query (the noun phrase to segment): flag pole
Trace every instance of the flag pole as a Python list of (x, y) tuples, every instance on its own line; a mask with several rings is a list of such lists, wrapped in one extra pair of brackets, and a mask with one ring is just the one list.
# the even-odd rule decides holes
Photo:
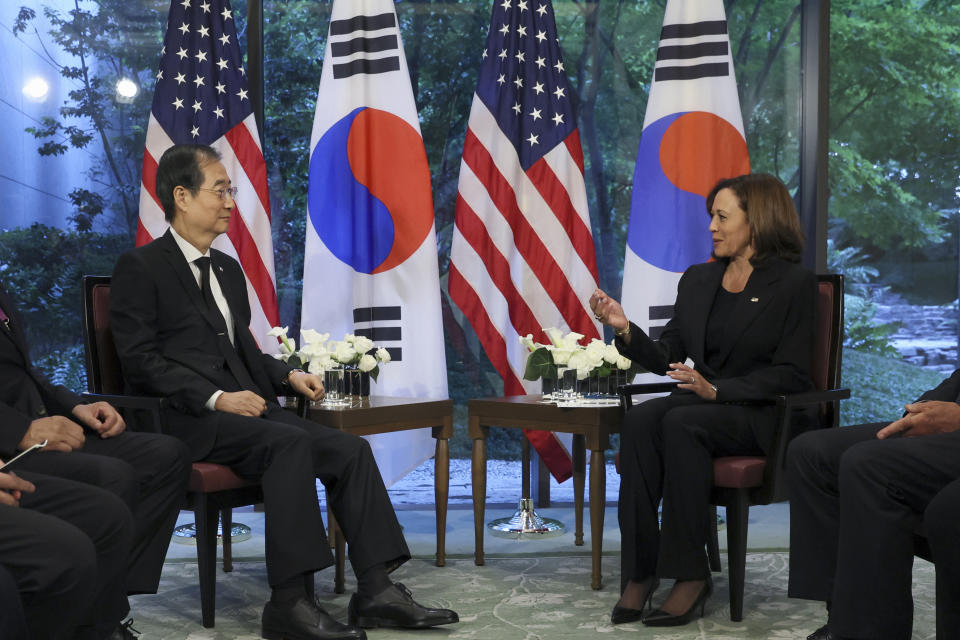
[(249, 87), (251, 104), (255, 118), (260, 139), (261, 147), (263, 147), (264, 123), (264, 39), (263, 0), (247, 0), (248, 39), (247, 44), (247, 65), (249, 76)]

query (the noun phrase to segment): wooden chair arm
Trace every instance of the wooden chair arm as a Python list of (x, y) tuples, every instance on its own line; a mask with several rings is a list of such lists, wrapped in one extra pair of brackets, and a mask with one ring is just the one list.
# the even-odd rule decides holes
[(775, 399), (778, 406), (785, 407), (805, 406), (819, 404), (825, 402), (833, 402), (849, 398), (852, 395), (849, 389), (842, 388), (840, 389), (832, 389), (821, 391), (815, 391), (791, 394), (776, 395)]
[[(149, 425), (139, 420), (135, 421), (136, 425), (149, 432), (158, 433), (162, 432), (160, 412), (166, 402), (164, 398), (156, 397), (138, 396), (85, 392), (81, 394), (84, 399), (90, 402), (105, 401), (122, 410), (129, 410), (149, 414)], [(128, 424), (134, 421), (130, 417), (126, 416)]]

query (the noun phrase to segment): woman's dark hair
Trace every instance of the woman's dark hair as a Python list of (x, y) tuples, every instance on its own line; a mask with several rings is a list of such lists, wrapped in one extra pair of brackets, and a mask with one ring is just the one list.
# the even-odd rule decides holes
[(736, 195), (741, 209), (746, 213), (746, 218), (751, 230), (751, 243), (755, 252), (750, 263), (757, 265), (774, 256), (793, 262), (799, 262), (802, 255), (804, 239), (795, 205), (785, 185), (777, 177), (764, 173), (743, 175), (718, 182), (707, 196), (706, 205), (708, 214), (712, 215), (713, 202), (720, 190), (729, 189)]
[(159, 160), (156, 177), (156, 192), (164, 211), (166, 221), (171, 224), (176, 210), (173, 193), (175, 187), (181, 186), (196, 194), (203, 181), (204, 177), (202, 168), (204, 164), (219, 161), (221, 157), (219, 153), (210, 146), (191, 144), (178, 144), (169, 148), (164, 152)]

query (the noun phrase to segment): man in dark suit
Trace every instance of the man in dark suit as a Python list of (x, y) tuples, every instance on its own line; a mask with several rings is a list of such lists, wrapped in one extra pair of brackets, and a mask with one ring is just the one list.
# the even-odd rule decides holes
[[(177, 145), (165, 151), (158, 164), (156, 186), (170, 229), (154, 242), (124, 254), (117, 263), (112, 280), (111, 325), (126, 379), (137, 393), (165, 397), (164, 430), (188, 443), (194, 459), (226, 464), (243, 477), (259, 480), (263, 488), (266, 513), (266, 563), (272, 594), (263, 611), (262, 630), (264, 638), (354, 639), (366, 637), (361, 627), (384, 625), (421, 628), (458, 621), (453, 611), (420, 607), (402, 585), (391, 583), (388, 572), (411, 557), (367, 441), (299, 418), (279, 407), (275, 396), (297, 391), (314, 400), (323, 397), (322, 380), (261, 352), (249, 330), (250, 312), (243, 272), (236, 261), (210, 246), (217, 237), (227, 231), (234, 205), (231, 181), (215, 149), (197, 145)], [(335, 621), (307, 597), (305, 585), (315, 571), (333, 564), (317, 500), (315, 477), (326, 485), (330, 506), (347, 538), (351, 563), (358, 578), (358, 590), (349, 604), (350, 626)]]
[(165, 555), (189, 477), (189, 452), (181, 442), (164, 435), (128, 432), (124, 420), (112, 406), (105, 402), (84, 403), (82, 398), (62, 385), (51, 384), (32, 364), (21, 318), (11, 299), (0, 284), (0, 457), (8, 458), (42, 441), (49, 443), (40, 452), (23, 461), (19, 468), (25, 471), (63, 478), (102, 488), (119, 497), (133, 516), (135, 530), (126, 573), (120, 574), (127, 593), (156, 593)]
[(911, 595), (914, 531), (922, 518), (936, 565), (937, 599), (937, 639), (960, 637), (960, 479), (960, 370), (907, 406), (903, 417), (891, 423), (868, 424), (806, 433), (793, 440), (788, 451), (787, 468), (791, 491), (791, 542), (789, 596), (827, 602), (828, 623), (808, 637), (812, 640), (852, 638), (910, 639), (913, 607)]
[(29, 637), (56, 640), (131, 638), (128, 628), (116, 627), (129, 610), (124, 589), (124, 580), (134, 529), (130, 511), (119, 497), (99, 487), (45, 475), (23, 472), (21, 477), (0, 471), (0, 610), (0, 639), (23, 640)]

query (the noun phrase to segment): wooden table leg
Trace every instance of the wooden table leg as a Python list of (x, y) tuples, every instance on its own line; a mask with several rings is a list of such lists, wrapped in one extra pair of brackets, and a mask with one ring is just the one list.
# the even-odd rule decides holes
[(603, 450), (593, 450), (591, 454), (590, 467), (590, 516), (591, 520), (592, 572), (591, 586), (595, 590), (602, 589), (601, 560), (603, 527), (605, 510), (605, 492), (606, 476), (604, 454)]
[[(572, 465), (574, 496), (575, 524), (575, 546), (583, 546), (583, 519), (585, 476), (585, 448), (584, 435), (574, 433), (572, 441)], [(592, 484), (591, 486), (591, 504), (593, 503)]]
[(438, 437), (436, 442), (435, 465), (435, 495), (437, 548), (436, 553), (436, 566), (440, 567), (445, 566), (445, 537), (449, 487), (449, 439)]
[[(483, 546), (486, 487), (486, 461), (485, 440), (482, 436), (473, 438), (472, 453), (472, 490), (475, 532), (475, 565), (484, 565), (484, 553)], [(480, 432), (478, 418), (470, 416), (470, 432), (475, 433)]]

